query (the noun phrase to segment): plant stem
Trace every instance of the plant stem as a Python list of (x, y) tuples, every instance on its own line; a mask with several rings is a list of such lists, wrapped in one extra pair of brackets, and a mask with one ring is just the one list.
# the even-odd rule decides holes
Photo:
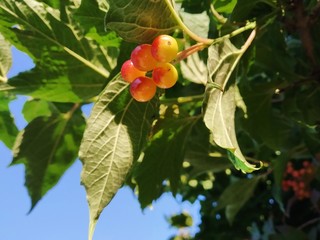
[(227, 19), (218, 13), (214, 7), (212, 3), (210, 5), (210, 9), (215, 18), (221, 23), (223, 24), (227, 22)]
[(69, 111), (63, 114), (64, 119), (69, 120), (71, 119), (74, 113), (81, 105), (79, 103), (75, 103)]
[(205, 45), (210, 45), (215, 44), (224, 40), (230, 38), (250, 29), (254, 29), (256, 26), (256, 22), (251, 22), (244, 26), (230, 33), (218, 38), (214, 39), (204, 38), (199, 36), (190, 30), (183, 22), (175, 10), (170, 0), (165, 0), (166, 3), (173, 16), (182, 30), (194, 40)]
[(182, 104), (192, 102), (198, 101), (202, 101), (204, 97), (202, 93), (201, 95), (197, 95), (184, 97), (172, 98), (164, 99), (160, 99), (160, 103), (163, 104), (169, 105), (174, 104)]
[(208, 45), (212, 45), (211, 44), (213, 40), (214, 39), (203, 38), (197, 35), (190, 30), (183, 22), (175, 10), (170, 0), (165, 0), (166, 3), (168, 7), (174, 18), (182, 30), (193, 39), (198, 42), (201, 43)]
[(214, 39), (213, 40), (211, 44), (215, 44), (223, 41), (226, 39), (232, 38), (233, 37), (241, 33), (250, 29), (254, 29), (256, 26), (256, 22), (251, 22), (246, 25), (238, 29), (237, 29), (234, 31), (221, 37)]
[[(193, 45), (186, 49), (178, 53), (176, 58), (170, 63), (175, 64), (176, 64), (194, 53), (202, 50), (208, 46), (207, 44), (202, 42), (199, 42), (194, 45)], [(255, 22), (251, 22), (245, 26), (234, 31), (229, 34), (225, 35), (222, 37), (215, 39), (213, 39), (213, 44), (220, 42), (239, 34), (249, 29), (255, 28), (256, 24)], [(256, 31), (254, 30), (250, 35), (247, 41), (242, 47), (242, 49), (246, 50), (251, 43), (255, 36)]]

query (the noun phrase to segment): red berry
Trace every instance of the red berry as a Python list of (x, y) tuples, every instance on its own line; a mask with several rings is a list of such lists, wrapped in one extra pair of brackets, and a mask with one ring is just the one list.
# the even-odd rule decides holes
[(304, 160), (303, 163), (303, 167), (307, 168), (308, 167), (312, 164), (308, 161), (306, 160)]
[(299, 172), (300, 176), (304, 176), (306, 173), (306, 169), (303, 169), (303, 168), (299, 170)]
[(153, 70), (152, 77), (155, 83), (159, 88), (163, 88), (165, 89), (170, 88), (176, 84), (178, 77), (178, 73), (176, 69), (172, 64), (168, 63), (162, 63)]
[(138, 101), (141, 102), (146, 102), (152, 99), (154, 96), (156, 92), (156, 86), (152, 79), (148, 77), (137, 77), (130, 85), (130, 92), (133, 98)]
[(138, 46), (132, 51), (131, 56), (131, 60), (134, 66), (138, 69), (142, 71), (149, 71), (155, 68), (158, 63), (154, 58), (151, 53), (151, 45), (149, 44), (143, 44)]
[(294, 170), (292, 173), (292, 175), (294, 178), (298, 178), (300, 175), (299, 171), (298, 170)]
[(131, 60), (128, 60), (124, 62), (121, 68), (121, 75), (123, 79), (127, 82), (131, 83), (133, 81), (138, 77), (145, 76), (146, 72), (142, 71), (141, 71), (135, 67), (134, 66)]
[(152, 46), (151, 51), (153, 56), (157, 61), (162, 62), (169, 62), (176, 58), (177, 52), (178, 54), (178, 45), (176, 40), (172, 37), (168, 35), (158, 35), (160, 36), (156, 37), (152, 43)]
[(283, 191), (288, 191), (289, 190), (289, 186), (288, 182), (284, 180), (283, 182), (282, 180), (282, 187)]
[(294, 170), (291, 162), (290, 161), (287, 165), (286, 172), (289, 174), (291, 174)]

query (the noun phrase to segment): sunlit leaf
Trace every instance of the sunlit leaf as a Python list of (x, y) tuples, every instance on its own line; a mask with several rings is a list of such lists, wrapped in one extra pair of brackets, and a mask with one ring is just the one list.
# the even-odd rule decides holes
[(6, 41), (2, 35), (0, 33), (0, 82), (6, 82), (7, 80), (7, 74), (11, 66), (12, 62), (11, 52), (11, 48), (10, 44)]
[[(9, 90), (21, 94), (25, 94), (51, 101), (70, 102), (78, 102), (89, 99), (99, 94), (100, 91), (116, 65), (116, 58), (119, 52), (116, 46), (121, 41), (117, 38), (109, 38), (110, 44), (106, 44), (102, 47), (93, 39), (86, 38), (85, 31), (79, 23), (66, 15), (72, 15), (79, 6), (74, 2), (70, 1), (68, 5), (64, 4), (58, 9), (52, 8), (43, 3), (33, 0), (16, 1), (4, 0), (0, 2), (0, 30), (4, 37), (16, 47), (20, 50), (26, 53), (34, 60), (36, 67), (29, 72), (23, 73), (9, 80), (6, 85), (2, 84), (0, 90)], [(82, 9), (82, 16), (81, 20), (84, 21), (84, 14), (89, 13), (87, 18), (90, 23), (90, 9), (87, 9), (85, 13)]]
[(95, 105), (89, 118), (80, 149), (79, 155), (84, 165), (81, 178), (82, 182), (86, 189), (90, 212), (90, 220), (89, 239), (92, 238), (96, 223), (102, 211), (111, 200), (115, 194), (124, 182), (127, 174), (132, 164), (138, 157), (145, 142), (153, 120), (153, 117), (156, 113), (156, 100), (145, 103), (139, 103), (132, 98), (128, 90), (128, 85), (120, 76), (111, 81), (103, 91)]
[(27, 122), (31, 122), (34, 119), (40, 116), (50, 117), (53, 113), (57, 113), (58, 110), (56, 109), (55, 108), (54, 104), (51, 103), (43, 100), (35, 99), (34, 100), (30, 100), (25, 103), (22, 112), (24, 117)]
[(209, 16), (208, 16), (206, 11), (204, 11), (201, 13), (194, 14), (196, 13), (191, 14), (186, 12), (180, 11), (180, 14), (183, 21), (185, 25), (189, 28), (195, 33), (200, 36), (205, 38), (208, 36), (209, 28), (209, 24), (208, 24), (210, 20)]
[(13, 116), (12, 116), (10, 111), (9, 110), (9, 104), (13, 97), (9, 95), (2, 93), (0, 93), (0, 139), (9, 149), (13, 146), (15, 139), (15, 138), (18, 133), (17, 127), (15, 126)]
[(222, 0), (214, 0), (214, 4), (213, 2), (215, 8), (217, 12), (221, 13), (225, 13), (230, 14), (233, 10), (237, 2), (237, 0), (226, 0), (228, 1)]

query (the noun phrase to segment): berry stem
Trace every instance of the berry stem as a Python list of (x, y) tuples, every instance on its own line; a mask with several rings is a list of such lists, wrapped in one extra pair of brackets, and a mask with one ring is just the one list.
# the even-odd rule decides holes
[(193, 45), (186, 49), (178, 53), (176, 58), (170, 63), (175, 64), (176, 64), (182, 60), (187, 58), (189, 56), (196, 52), (200, 51), (207, 47), (207, 45), (203, 43), (198, 43), (194, 45)]

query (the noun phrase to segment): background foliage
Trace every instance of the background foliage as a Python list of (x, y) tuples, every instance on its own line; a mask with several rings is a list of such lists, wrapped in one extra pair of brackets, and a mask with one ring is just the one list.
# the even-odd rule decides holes
[[(190, 202), (200, 201), (202, 222), (195, 237), (183, 231), (172, 239), (319, 239), (319, 184), (320, 138), (319, 134), (320, 104), (320, 38), (320, 3), (315, 0), (237, 0), (183, 0), (174, 2), (175, 12), (170, 1), (124, 0), (70, 0), (66, 1), (4, 0), (0, 2), (0, 140), (15, 153), (12, 165), (25, 164), (26, 185), (32, 202), (31, 210), (79, 156), (83, 163), (82, 182), (86, 188), (90, 211), (89, 237), (93, 235), (94, 227), (103, 209), (122, 185), (127, 184), (136, 192), (142, 209), (149, 205), (166, 191), (181, 195)], [(122, 63), (130, 57), (131, 50), (139, 43), (149, 43), (156, 36), (164, 33), (171, 34), (178, 40), (181, 50), (187, 49), (198, 41), (203, 42), (206, 47), (176, 64), (180, 74), (178, 84), (173, 88), (160, 93), (149, 103), (139, 103), (132, 100), (126, 84), (118, 74)], [(35, 63), (35, 68), (9, 79), (5, 77), (12, 64), (10, 49), (12, 45), (29, 55)], [(28, 125), (19, 133), (7, 106), (17, 95), (26, 95), (31, 98), (24, 104), (23, 113)], [(178, 228), (189, 227), (193, 220), (185, 212), (170, 218), (170, 224)], [(81, 106), (95, 101), (90, 118), (85, 120), (80, 110)]]

